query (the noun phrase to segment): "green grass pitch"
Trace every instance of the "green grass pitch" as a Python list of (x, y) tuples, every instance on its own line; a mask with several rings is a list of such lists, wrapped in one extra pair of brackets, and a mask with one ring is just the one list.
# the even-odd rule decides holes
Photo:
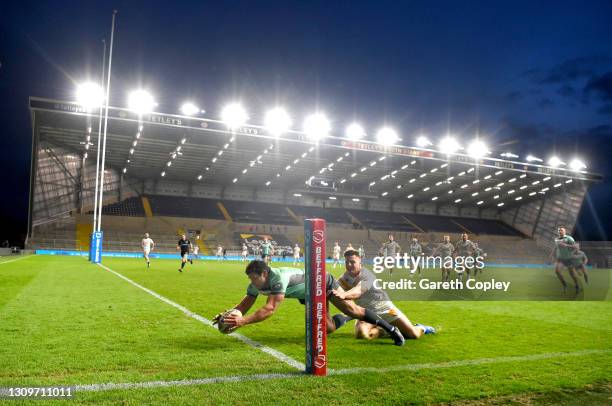
[[(392, 404), (496, 401), (521, 404), (526, 399), (534, 404), (576, 404), (609, 402), (612, 395), (612, 301), (395, 301), (412, 321), (434, 325), (440, 332), (395, 348), (387, 338), (368, 342), (353, 339), (352, 322), (328, 337), (329, 368), (343, 373), (321, 378), (300, 376), (295, 368), (232, 337), (228, 337), (81, 257), (36, 256), (14, 261), (0, 260), (0, 387), (134, 383), (280, 374), (276, 378), (147, 388), (131, 388), (75, 393), (76, 402), (216, 404)], [(149, 271), (142, 259), (104, 258), (104, 265), (145, 287), (209, 319), (218, 312), (236, 304), (244, 294), (248, 280), (240, 262), (197, 261), (178, 274), (178, 260), (153, 260)], [(237, 331), (302, 363), (304, 359), (304, 308), (297, 301), (288, 299), (270, 320)], [(542, 273), (557, 290), (559, 285), (551, 271), (531, 270)], [(610, 271), (592, 270), (602, 273), (607, 281)], [(492, 274), (505, 272), (491, 269)]]

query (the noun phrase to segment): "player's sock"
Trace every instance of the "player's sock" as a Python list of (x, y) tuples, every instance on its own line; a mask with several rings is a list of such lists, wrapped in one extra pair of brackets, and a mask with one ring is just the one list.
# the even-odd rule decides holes
[(352, 319), (352, 318), (343, 314), (337, 314), (332, 317), (336, 329), (340, 328), (350, 320)]
[(147, 268), (150, 268), (150, 261), (147, 261)]
[(369, 309), (365, 309), (365, 313), (363, 321), (365, 321), (376, 326), (380, 327), (386, 331), (390, 335), (394, 341), (395, 345), (401, 346), (404, 345), (405, 339), (399, 330), (386, 321), (379, 317), (376, 313)]
[(424, 334), (435, 334), (436, 332), (435, 328), (431, 326), (427, 326), (422, 324), (417, 323), (415, 326), (420, 327), (423, 331)]
[(181, 271), (184, 267), (186, 262), (181, 262)]
[(189, 259), (190, 264), (194, 265), (193, 264), (193, 260), (191, 259)]
[(588, 274), (585, 272), (583, 272), (583, 276), (586, 284), (587, 283), (588, 285), (589, 281), (588, 278)]

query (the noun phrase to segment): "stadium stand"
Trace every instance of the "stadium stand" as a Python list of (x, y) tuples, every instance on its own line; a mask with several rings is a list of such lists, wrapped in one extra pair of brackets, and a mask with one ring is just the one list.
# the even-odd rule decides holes
[(148, 198), (154, 215), (158, 216), (181, 217), (206, 218), (223, 220), (224, 218), (217, 205), (217, 201), (212, 199), (198, 198), (177, 196), (157, 195), (149, 195)]
[(144, 216), (145, 214), (144, 208), (140, 197), (131, 197), (119, 202), (110, 204), (103, 206), (102, 213), (105, 215), (132, 216)]

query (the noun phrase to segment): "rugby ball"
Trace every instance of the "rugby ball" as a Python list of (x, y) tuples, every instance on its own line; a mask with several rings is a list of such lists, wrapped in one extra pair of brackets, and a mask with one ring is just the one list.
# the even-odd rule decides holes
[(218, 324), (218, 328), (220, 332), (224, 334), (228, 334), (232, 332), (236, 329), (236, 326), (232, 326), (228, 325), (224, 322), (225, 317), (232, 315), (242, 316), (242, 314), (240, 310), (236, 309), (231, 309), (222, 314), (222, 315), (219, 320)]

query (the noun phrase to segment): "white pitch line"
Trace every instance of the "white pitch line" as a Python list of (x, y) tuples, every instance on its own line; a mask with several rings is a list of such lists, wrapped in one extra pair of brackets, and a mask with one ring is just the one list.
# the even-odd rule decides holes
[[(345, 375), (367, 373), (381, 373), (410, 370), (410, 371), (419, 370), (451, 368), (466, 366), (494, 364), (501, 363), (530, 361), (568, 357), (612, 353), (612, 350), (599, 350), (595, 349), (572, 352), (562, 352), (534, 354), (519, 356), (512, 356), (452, 361), (439, 363), (429, 363), (402, 365), (384, 368), (352, 368), (329, 371), (329, 375)], [(308, 378), (312, 376), (299, 372), (290, 373), (276, 373), (217, 377), (164, 381), (156, 381), (125, 383), (111, 383), (78, 385), (74, 387), (75, 392), (81, 391), (86, 392), (96, 392), (114, 390), (148, 388), (203, 385), (221, 383), (229, 383), (275, 379)]]
[[(204, 324), (215, 328), (212, 321), (198, 314), (193, 312), (181, 305), (141, 285), (119, 273), (101, 264), (97, 265), (123, 279), (129, 283), (139, 288), (160, 300), (180, 310), (186, 315), (199, 321)], [(271, 348), (238, 333), (232, 333), (228, 335), (245, 343), (250, 346), (270, 355), (298, 370), (305, 371), (305, 364), (298, 361), (277, 350)]]
[(21, 260), (29, 258), (33, 256), (34, 255), (29, 255), (22, 257), (6, 261), (0, 261), (0, 265), (4, 264)]

